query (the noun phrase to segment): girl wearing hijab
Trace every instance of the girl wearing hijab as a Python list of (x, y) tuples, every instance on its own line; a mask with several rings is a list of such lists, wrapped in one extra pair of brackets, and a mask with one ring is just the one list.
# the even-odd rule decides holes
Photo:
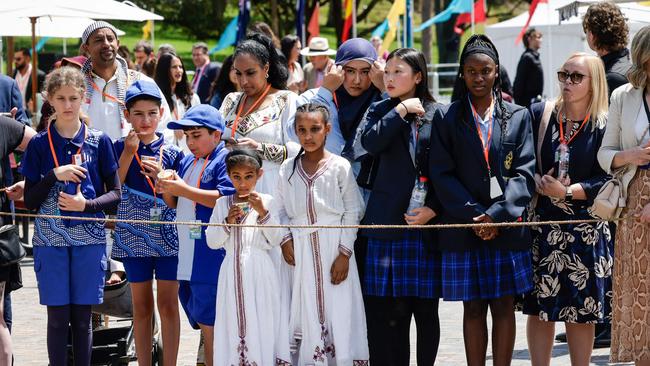
[(376, 64), (377, 54), (375, 49), (370, 42), (361, 38), (353, 38), (343, 43), (337, 52), (334, 64), (326, 73), (321, 87), (308, 90), (300, 96), (299, 104), (314, 103), (326, 105), (330, 111), (332, 130), (328, 136), (325, 149), (340, 156), (351, 144), (358, 126), (370, 104), (381, 100), (381, 94), (384, 89), (383, 76), (383, 69), (380, 64)]
[[(467, 42), (461, 54), (458, 78), (462, 79), (460, 98), (448, 106), (444, 114), (434, 116), (429, 167), (434, 190), (441, 204), (440, 220), (444, 223), (475, 223), (512, 222), (521, 220), (534, 190), (534, 152), (530, 114), (525, 108), (504, 102), (500, 93), (498, 53), (492, 42), (484, 35), (473, 35)], [(530, 252), (531, 238), (529, 230), (524, 227), (488, 227), (468, 229), (451, 229), (438, 231), (438, 246), (442, 252), (442, 295), (445, 300), (464, 302), (463, 327), (467, 365), (485, 365), (488, 340), (487, 313), (489, 307), (492, 320), (492, 348), (494, 365), (510, 365), (515, 337), (514, 297), (533, 289)]]

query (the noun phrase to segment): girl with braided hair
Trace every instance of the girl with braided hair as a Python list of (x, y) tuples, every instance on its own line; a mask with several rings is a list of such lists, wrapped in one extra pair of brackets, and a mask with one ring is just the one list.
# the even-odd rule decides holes
[[(534, 188), (534, 152), (530, 114), (525, 108), (504, 102), (500, 93), (498, 52), (486, 35), (473, 35), (467, 42), (461, 54), (458, 77), (462, 82), (459, 89), (460, 98), (446, 107), (443, 113), (434, 115), (430, 157), (430, 173), (435, 192), (441, 204), (440, 220), (444, 223), (465, 224), (474, 223), (513, 222), (522, 220)], [(463, 301), (464, 308), (463, 325), (467, 365), (485, 365), (488, 336), (486, 320), (489, 307), (492, 319), (492, 352), (494, 365), (510, 365), (515, 337), (514, 297), (532, 289), (532, 267), (530, 255), (531, 235), (526, 227), (486, 227), (442, 230), (438, 232), (438, 246), (442, 253), (442, 297), (449, 301)]]

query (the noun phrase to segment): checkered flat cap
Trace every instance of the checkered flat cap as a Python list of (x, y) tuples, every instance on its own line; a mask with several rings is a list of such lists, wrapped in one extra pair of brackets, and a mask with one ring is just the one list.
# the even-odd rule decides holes
[(111, 24), (105, 21), (95, 21), (84, 30), (82, 37), (82, 44), (86, 44), (91, 34), (95, 31), (102, 28), (109, 28), (115, 35), (117, 38), (117, 31), (115, 27)]

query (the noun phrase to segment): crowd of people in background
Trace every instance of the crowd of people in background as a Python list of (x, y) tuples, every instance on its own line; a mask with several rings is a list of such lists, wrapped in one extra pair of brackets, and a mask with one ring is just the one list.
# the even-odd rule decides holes
[[(34, 222), (33, 253), (40, 303), (47, 308), (47, 349), (50, 366), (67, 365), (69, 328), (75, 364), (89, 365), (92, 352), (92, 306), (102, 303), (104, 286), (127, 280), (131, 286), (136, 349), (139, 365), (151, 365), (153, 308), (160, 312), (164, 363), (176, 364), (180, 334), (179, 302), (191, 326), (201, 332), (200, 362), (206, 365), (409, 365), (411, 320), (417, 325), (417, 365), (433, 365), (440, 341), (439, 300), (462, 302), (465, 353), (468, 365), (485, 365), (489, 339), (494, 365), (510, 365), (516, 336), (515, 310), (527, 315), (526, 335), (532, 365), (550, 365), (556, 323), (563, 322), (572, 365), (588, 365), (594, 345), (611, 345), (610, 361), (650, 365), (650, 266), (650, 172), (650, 26), (638, 30), (628, 50), (629, 32), (622, 11), (611, 1), (591, 5), (582, 20), (586, 38), (596, 56), (578, 51), (565, 60), (559, 70), (543, 70), (540, 55), (543, 33), (531, 27), (523, 36), (524, 48), (512, 86), (492, 41), (485, 35), (471, 35), (462, 49), (451, 104), (441, 104), (432, 96), (425, 55), (413, 48), (383, 49), (380, 39), (353, 38), (332, 49), (326, 38), (312, 37), (305, 46), (294, 34), (279, 39), (264, 22), (252, 25), (246, 38), (220, 63), (212, 61), (205, 42), (192, 45), (193, 78), (172, 45), (162, 44), (157, 50), (142, 40), (132, 50), (120, 45), (115, 27), (101, 20), (84, 30), (80, 55), (63, 58), (47, 76), (39, 70), (38, 87), (45, 101), (36, 122), (29, 49), (16, 51), (14, 77), (0, 76), (0, 147), (3, 213), (13, 200), (40, 214)], [(10, 291), (20, 288), (18, 265), (0, 268), (0, 364), (12, 363)], [(613, 179), (619, 186), (624, 205), (617, 225), (595, 215), (594, 204)], [(428, 225), (433, 224), (482, 224), (470, 228), (430, 229), (338, 227), (342, 225)], [(544, 94), (544, 73), (557, 73), (558, 97), (550, 100)], [(578, 223), (496, 227), (492, 223), (588, 220)], [(23, 180), (12, 181), (13, 150), (25, 151), (18, 168)], [(488, 309), (492, 332), (488, 333)]]

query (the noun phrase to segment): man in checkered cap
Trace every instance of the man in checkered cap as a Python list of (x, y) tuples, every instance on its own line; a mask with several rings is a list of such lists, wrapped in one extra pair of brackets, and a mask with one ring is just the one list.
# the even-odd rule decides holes
[[(125, 108), (124, 101), (126, 91), (131, 84), (138, 80), (154, 81), (138, 71), (128, 69), (126, 61), (117, 54), (119, 43), (116, 28), (108, 22), (102, 21), (96, 21), (87, 27), (82, 36), (82, 50), (87, 53), (89, 57), (82, 67), (82, 71), (86, 77), (86, 94), (83, 107), (90, 119), (90, 125), (106, 133), (112, 140), (116, 140), (127, 135), (131, 128), (124, 115)], [(167, 103), (163, 98), (163, 115), (158, 130), (165, 133), (166, 140), (172, 137), (171, 131), (165, 131), (167, 123), (171, 119), (170, 110)]]

